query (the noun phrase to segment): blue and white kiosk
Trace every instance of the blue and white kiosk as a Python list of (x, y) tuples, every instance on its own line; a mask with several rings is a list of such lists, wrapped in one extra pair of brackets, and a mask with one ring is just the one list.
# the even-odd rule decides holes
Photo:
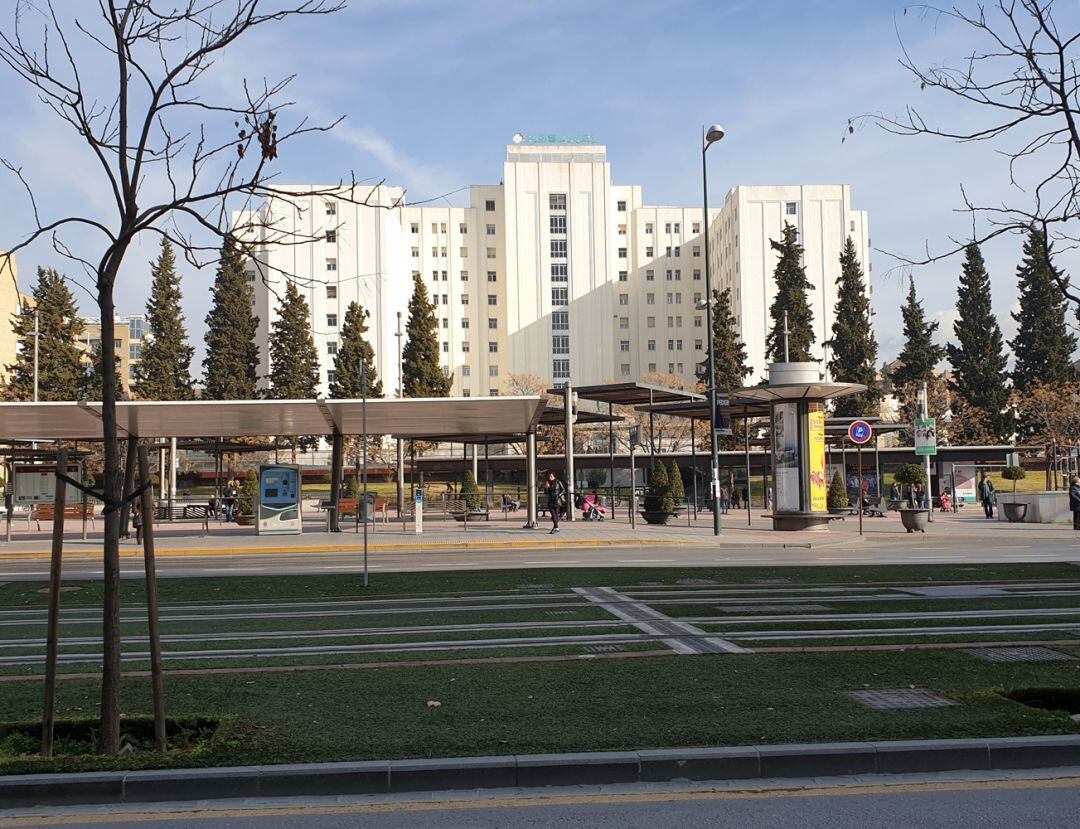
[(284, 464), (260, 465), (259, 486), (259, 500), (257, 508), (257, 534), (262, 535), (299, 534), (302, 532), (300, 469), (298, 465)]

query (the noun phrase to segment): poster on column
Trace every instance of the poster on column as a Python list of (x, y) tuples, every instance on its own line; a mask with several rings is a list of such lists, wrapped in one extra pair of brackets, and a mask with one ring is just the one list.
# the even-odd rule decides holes
[(810, 504), (810, 510), (814, 512), (827, 512), (827, 488), (825, 458), (825, 414), (823, 404), (810, 402), (808, 418), (809, 448), (808, 453)]
[(962, 503), (973, 504), (977, 502), (976, 468), (972, 466), (958, 466), (953, 467), (953, 476), (955, 483), (954, 501), (958, 504)]
[(776, 403), (773, 408), (772, 426), (773, 430), (774, 473), (776, 490), (776, 511), (781, 512), (800, 512), (800, 487), (799, 483), (800, 463), (798, 448), (798, 403)]

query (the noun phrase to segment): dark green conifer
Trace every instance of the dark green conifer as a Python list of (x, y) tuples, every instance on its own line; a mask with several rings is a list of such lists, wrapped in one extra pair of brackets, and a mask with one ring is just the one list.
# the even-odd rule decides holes
[(403, 392), (405, 397), (447, 397), (452, 386), (452, 381), (441, 366), (436, 314), (421, 276), (417, 275), (414, 279), (414, 291), (409, 303), (406, 331), (407, 340), (402, 353)]
[(837, 280), (837, 297), (832, 328), (832, 338), (826, 343), (830, 349), (829, 371), (833, 381), (867, 385), (867, 392), (840, 398), (835, 401), (834, 414), (839, 417), (877, 416), (881, 394), (876, 375), (877, 345), (871, 322), (871, 310), (863, 273), (853, 241), (849, 236), (840, 255), (841, 272)]
[(70, 401), (79, 399), (85, 389), (85, 372), (81, 352), (76, 344), (85, 329), (73, 296), (66, 283), (65, 277), (53, 269), (39, 268), (37, 272), (38, 282), (32, 290), (33, 305), (25, 304), (13, 318), (11, 324), (18, 341), (18, 350), (15, 363), (6, 367), (10, 373), (7, 392), (12, 399), (27, 401), (33, 400), (34, 376), (34, 353), (35, 311), (38, 316), (38, 400), (43, 401)]
[(816, 339), (813, 328), (813, 316), (808, 297), (808, 291), (813, 290), (813, 286), (807, 279), (803, 262), (803, 248), (798, 241), (797, 228), (785, 222), (781, 241), (771, 240), (772, 248), (779, 252), (779, 258), (774, 273), (777, 289), (776, 295), (769, 311), (773, 324), (766, 338), (766, 357), (768, 362), (782, 362), (784, 358), (785, 341), (784, 334), (784, 319), (786, 311), (788, 328), (788, 353), (790, 362), (805, 362), (811, 360), (810, 350)]
[(367, 340), (369, 312), (353, 301), (347, 308), (341, 332), (341, 337), (334, 363), (335, 379), (330, 385), (330, 398), (357, 399), (363, 397), (361, 365), (367, 384), (367, 397), (380, 398), (384, 396), (383, 386), (374, 364), (374, 349)]
[(133, 368), (134, 392), (139, 398), (151, 400), (187, 400), (193, 397), (190, 365), (194, 350), (188, 343), (185, 321), (180, 303), (181, 297), (180, 279), (176, 271), (173, 249), (168, 239), (163, 237), (159, 258), (151, 264), (152, 286), (146, 309), (148, 336), (143, 346), (140, 358)]
[(228, 239), (223, 246), (212, 292), (211, 309), (207, 316), (206, 353), (203, 363), (205, 378), (204, 398), (216, 400), (235, 400), (254, 399), (258, 397), (258, 379), (259, 351), (255, 340), (258, 320), (252, 313), (252, 290), (248, 281), (239, 251)]

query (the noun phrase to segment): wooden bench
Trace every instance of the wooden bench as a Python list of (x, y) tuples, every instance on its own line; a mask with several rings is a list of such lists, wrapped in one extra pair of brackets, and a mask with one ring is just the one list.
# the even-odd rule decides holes
[(209, 519), (215, 515), (214, 509), (208, 504), (171, 504), (163, 503), (156, 506), (154, 512), (154, 524), (197, 521), (202, 524), (204, 535), (209, 533)]
[[(339, 520), (349, 517), (357, 518), (358, 514), (358, 509), (361, 498), (357, 497), (355, 498), (340, 498), (338, 505)], [(382, 523), (388, 523), (388, 510), (389, 500), (382, 498), (373, 498), (373, 515), (368, 517), (373, 521), (381, 512), (382, 518)], [(326, 508), (329, 508), (330, 503), (326, 502)]]
[[(55, 517), (55, 504), (36, 504), (27, 515), (29, 531), (31, 521), (37, 523), (37, 529), (41, 530), (40, 521), (53, 521)], [(84, 516), (84, 505), (81, 503), (65, 504), (63, 514), (65, 519), (73, 519), (82, 520)], [(95, 519), (95, 504), (89, 502), (85, 507), (85, 518), (90, 521), (92, 526), (96, 528)]]

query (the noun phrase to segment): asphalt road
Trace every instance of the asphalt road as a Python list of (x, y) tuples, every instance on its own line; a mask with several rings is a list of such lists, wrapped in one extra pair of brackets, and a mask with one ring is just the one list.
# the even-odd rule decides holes
[[(1019, 537), (1011, 533), (998, 538), (967, 538), (960, 534), (885, 542), (873, 540), (847, 546), (829, 546), (818, 549), (766, 547), (719, 547), (703, 544), (636, 546), (481, 549), (442, 551), (375, 551), (369, 555), (369, 568), (372, 573), (385, 572), (538, 568), (542, 567), (731, 566), (1041, 562), (1080, 561), (1080, 534), (1074, 539)], [(292, 553), (158, 556), (157, 569), (160, 578), (251, 574), (280, 575), (355, 573), (363, 570), (363, 557), (361, 552)], [(48, 560), (13, 557), (0, 558), (0, 581), (48, 579)], [(99, 559), (65, 558), (63, 576), (72, 580), (102, 577)], [(124, 558), (121, 564), (124, 577), (143, 578), (143, 567), (139, 558)]]
[[(810, 827), (826, 829), (1015, 829), (1022, 826), (1043, 829), (1075, 829), (1080, 805), (1080, 782), (1073, 780), (924, 787), (879, 787), (865, 790), (825, 789), (801, 793), (693, 793), (564, 798), (541, 801), (527, 799), (454, 804), (406, 803), (356, 807), (288, 808), (272, 813), (244, 811), (97, 815), (83, 822), (66, 815), (62, 826), (169, 827), (173, 829), (278, 829), (297, 827), (313, 829), (535, 829), (550, 827), (590, 829), (655, 829), (661, 825), (695, 829), (734, 827), (738, 829), (788, 829)], [(10, 825), (27, 826), (62, 825), (45, 818), (13, 821)]]

